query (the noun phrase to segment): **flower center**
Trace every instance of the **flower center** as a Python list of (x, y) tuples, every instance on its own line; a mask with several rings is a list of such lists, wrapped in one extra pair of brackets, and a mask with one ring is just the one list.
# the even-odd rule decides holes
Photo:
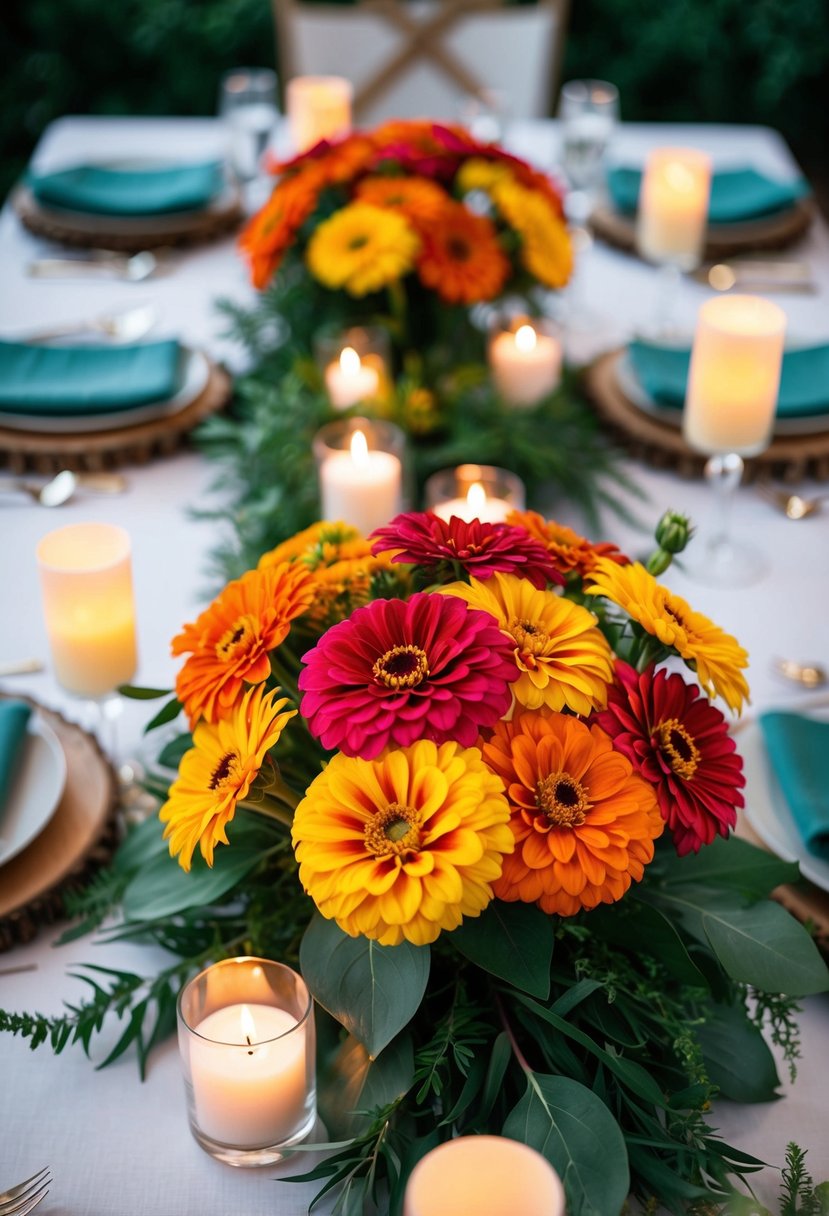
[(237, 619), (233, 626), (227, 630), (217, 643), (215, 649), (218, 658), (227, 663), (233, 662), (240, 654), (244, 654), (248, 649), (255, 635), (255, 631), (252, 619), (248, 616), (244, 616)]
[(584, 823), (590, 804), (586, 793), (580, 783), (566, 772), (560, 771), (549, 775), (538, 782), (536, 789), (536, 804), (553, 826), (560, 827), (577, 827)]
[(414, 645), (394, 646), (375, 662), (372, 671), (375, 679), (389, 688), (396, 690), (413, 688), (420, 684), (429, 674), (428, 660), (424, 651)]
[(352, 251), (356, 251), (365, 247), (368, 242), (368, 236), (364, 234), (358, 234), (351, 238), (348, 243), (348, 249)]
[(654, 737), (675, 775), (687, 780), (693, 776), (699, 764), (700, 753), (688, 731), (677, 719), (673, 718), (659, 724), (654, 731)]
[(402, 857), (406, 860), (419, 850), (421, 841), (420, 831), (421, 817), (419, 812), (414, 808), (393, 802), (383, 811), (378, 811), (370, 818), (365, 827), (364, 838), (367, 850), (375, 857), (394, 856)]
[(239, 769), (239, 755), (234, 752), (227, 752), (221, 759), (212, 774), (209, 783), (209, 790), (214, 791), (222, 789), (231, 784), (235, 784)]
[(527, 619), (513, 618), (509, 626), (509, 632), (515, 641), (519, 652), (519, 658), (528, 668), (533, 669), (536, 665), (536, 657), (545, 654), (549, 643), (549, 635), (537, 625)]

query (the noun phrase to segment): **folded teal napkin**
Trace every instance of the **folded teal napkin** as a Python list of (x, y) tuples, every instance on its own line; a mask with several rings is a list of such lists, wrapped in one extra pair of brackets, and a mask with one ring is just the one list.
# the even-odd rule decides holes
[[(780, 388), (776, 414), (778, 418), (804, 417), (829, 411), (829, 343), (816, 346), (785, 351), (783, 358)], [(690, 361), (690, 348), (669, 347), (635, 340), (627, 348), (632, 369), (640, 384), (657, 404), (669, 408), (683, 408)]]
[(26, 738), (27, 725), (32, 712), (30, 706), (23, 701), (0, 701), (0, 816), (2, 816), (12, 784), (22, 757)]
[(829, 723), (790, 712), (775, 711), (761, 714), (759, 719), (769, 760), (802, 838), (813, 853), (829, 859)]
[(38, 201), (44, 204), (77, 211), (116, 216), (143, 216), (202, 209), (223, 189), (223, 172), (221, 161), (141, 169), (120, 169), (90, 164), (84, 164), (47, 174), (29, 173), (28, 183)]
[[(708, 219), (713, 224), (726, 224), (761, 218), (791, 207), (796, 200), (809, 193), (809, 186), (804, 180), (782, 181), (771, 179), (751, 168), (714, 171), (712, 177)], [(642, 174), (640, 169), (629, 167), (617, 167), (608, 170), (607, 183), (611, 199), (617, 210), (627, 214), (636, 213)]]
[(0, 410), (21, 415), (71, 417), (113, 412), (168, 399), (175, 395), (179, 386), (179, 343), (169, 340), (130, 346), (100, 346), (52, 347), (0, 341)]

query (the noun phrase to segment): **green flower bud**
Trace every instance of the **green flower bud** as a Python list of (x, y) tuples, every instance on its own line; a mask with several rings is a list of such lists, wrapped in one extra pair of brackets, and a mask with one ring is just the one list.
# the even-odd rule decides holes
[(669, 509), (663, 515), (657, 525), (655, 532), (656, 541), (660, 548), (670, 554), (677, 554), (684, 550), (694, 531), (687, 516)]

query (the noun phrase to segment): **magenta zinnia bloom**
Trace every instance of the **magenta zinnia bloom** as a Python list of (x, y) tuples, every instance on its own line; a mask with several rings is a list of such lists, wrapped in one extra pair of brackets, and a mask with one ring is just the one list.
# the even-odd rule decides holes
[(443, 563), (451, 564), (446, 575), (453, 580), (458, 577), (457, 565), (481, 580), (486, 580), (496, 572), (512, 574), (526, 578), (538, 589), (545, 589), (549, 583), (563, 584), (564, 578), (556, 568), (545, 546), (530, 536), (525, 529), (509, 525), (487, 523), (476, 520), (466, 522), (455, 516), (448, 522), (431, 512), (410, 512), (399, 515), (389, 524), (374, 531), (369, 539), (374, 539), (372, 551), (375, 555), (388, 550), (396, 551), (392, 560), (427, 567), (436, 567)]
[(616, 662), (618, 685), (610, 688), (607, 708), (595, 714), (593, 719), (613, 738), (614, 747), (627, 757), (642, 776), (655, 787), (662, 816), (671, 830), (677, 853), (682, 856), (712, 842), (717, 833), (726, 838), (736, 822), (736, 808), (745, 805), (739, 790), (745, 785), (742, 763), (722, 712), (712, 706), (696, 686), (687, 685), (680, 675), (654, 670), (653, 664), (641, 674), (624, 662)]
[(302, 659), (307, 665), (300, 676), (301, 710), (314, 734), (326, 748), (373, 760), (387, 745), (407, 747), (424, 738), (439, 744), (453, 740), (465, 748), (475, 745), (481, 728), (492, 726), (509, 709), (512, 699), (510, 684), (518, 675), (512, 653), (514, 646), (488, 612), (470, 608), (459, 598), (420, 592), (407, 600), (377, 600), (355, 610), (349, 618), (331, 627)]

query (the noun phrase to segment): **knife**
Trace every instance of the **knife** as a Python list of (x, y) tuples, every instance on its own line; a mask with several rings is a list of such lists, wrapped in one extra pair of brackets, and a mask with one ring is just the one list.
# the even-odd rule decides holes
[(812, 269), (807, 263), (792, 261), (756, 260), (743, 259), (704, 265), (692, 273), (693, 278), (715, 290), (724, 292), (736, 287), (740, 287), (769, 292), (817, 292), (819, 288), (812, 276)]

